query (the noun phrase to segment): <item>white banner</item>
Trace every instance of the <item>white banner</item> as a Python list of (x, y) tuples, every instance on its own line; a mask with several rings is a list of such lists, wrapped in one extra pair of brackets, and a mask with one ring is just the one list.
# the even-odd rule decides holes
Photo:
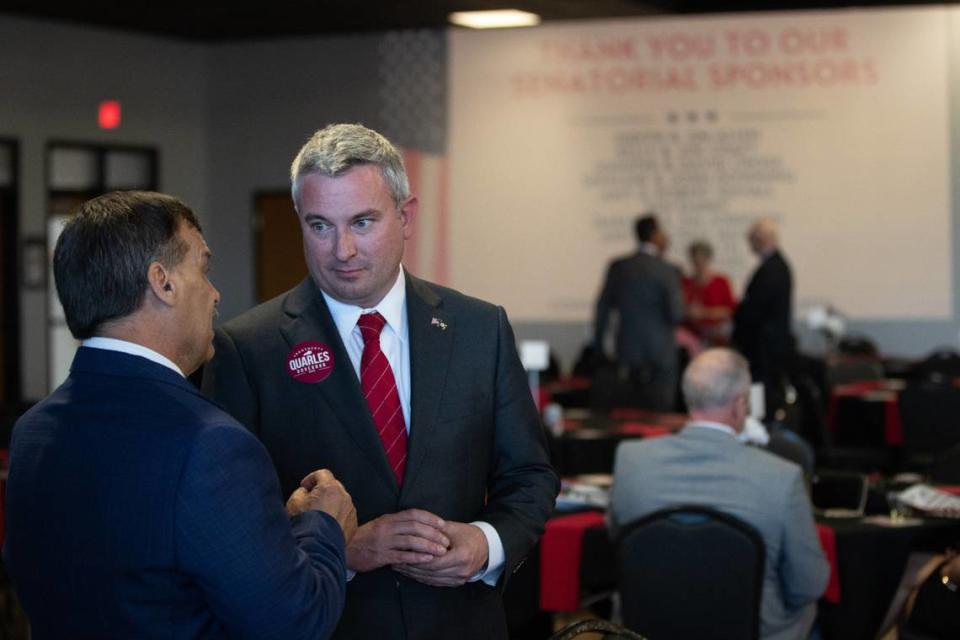
[(941, 8), (845, 11), (686, 19), (639, 19), (555, 24), (534, 29), (450, 33), (450, 166), (449, 273), (452, 286), (504, 305), (515, 320), (583, 321), (589, 319), (608, 259), (633, 249), (632, 219), (648, 208), (657, 211), (674, 242), (669, 258), (682, 263), (688, 241), (703, 238), (714, 244), (716, 269), (728, 273), (740, 291), (755, 262), (743, 240), (750, 220), (769, 215), (781, 221), (782, 246), (794, 269), (796, 303), (827, 302), (853, 318), (943, 318), (952, 314), (947, 89), (947, 12)]

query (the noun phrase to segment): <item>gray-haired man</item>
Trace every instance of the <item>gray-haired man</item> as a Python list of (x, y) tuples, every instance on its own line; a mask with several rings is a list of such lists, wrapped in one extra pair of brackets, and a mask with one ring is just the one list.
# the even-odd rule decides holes
[(537, 540), (552, 509), (559, 481), (549, 464), (542, 431), (503, 309), (413, 277), (400, 266), (405, 242), (411, 236), (418, 203), (410, 191), (400, 152), (381, 135), (359, 125), (341, 124), (319, 130), (298, 153), (291, 170), (292, 187), (310, 276), (289, 292), (224, 325), (216, 334), (217, 355), (205, 372), (204, 388), (266, 444), (285, 488), (298, 482), (303, 468), (329, 467), (353, 495), (361, 525), (347, 552), (348, 568), (357, 573), (348, 586), (347, 606), (336, 635), (342, 638), (506, 638), (506, 627), (500, 596), (502, 586)]
[(693, 359), (683, 376), (682, 389), (692, 419), (678, 435), (622, 444), (616, 454), (611, 512), (612, 526), (621, 527), (659, 509), (687, 504), (702, 504), (735, 516), (754, 526), (765, 540), (766, 558), (761, 611), (761, 638), (781, 640), (806, 638), (816, 616), (816, 602), (826, 588), (829, 569), (818, 541), (800, 467), (742, 443), (735, 437), (743, 428), (747, 415), (750, 378), (747, 361), (729, 349), (710, 349)]

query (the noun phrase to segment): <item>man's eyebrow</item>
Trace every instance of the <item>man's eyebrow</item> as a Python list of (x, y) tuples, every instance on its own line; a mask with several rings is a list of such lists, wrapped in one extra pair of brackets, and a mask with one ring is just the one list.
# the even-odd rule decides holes
[[(374, 208), (369, 208), (358, 212), (350, 216), (349, 220), (352, 221), (372, 215), (380, 215), (381, 211)], [(304, 220), (308, 222), (317, 221), (323, 221), (330, 222), (326, 216), (316, 213), (308, 213), (304, 215)]]

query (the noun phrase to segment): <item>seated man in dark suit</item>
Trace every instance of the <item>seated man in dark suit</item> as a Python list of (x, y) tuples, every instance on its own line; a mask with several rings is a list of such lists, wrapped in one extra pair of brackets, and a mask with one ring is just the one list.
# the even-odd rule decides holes
[(206, 277), (210, 255), (194, 213), (177, 199), (157, 193), (117, 192), (86, 202), (65, 227), (54, 252), (54, 277), (69, 329), (81, 343), (66, 382), (21, 418), (14, 429), (7, 494), (8, 529), (3, 559), (29, 618), (34, 638), (327, 638), (344, 608), (345, 592), (345, 545), (357, 528), (352, 498), (327, 469), (306, 476), (283, 507), (277, 476), (265, 449), (249, 432), (203, 396), (184, 378), (212, 356), (213, 320), (220, 295)]
[(807, 637), (816, 615), (816, 602), (827, 586), (829, 569), (819, 544), (801, 470), (796, 465), (739, 442), (736, 436), (743, 428), (748, 412), (750, 377), (745, 359), (728, 349), (710, 349), (695, 358), (684, 373), (681, 386), (692, 419), (678, 435), (623, 443), (616, 453), (610, 523), (615, 529), (663, 508), (688, 504), (702, 504), (730, 514), (754, 526), (764, 539), (766, 555), (761, 612), (761, 636), (765, 639), (787, 640)]

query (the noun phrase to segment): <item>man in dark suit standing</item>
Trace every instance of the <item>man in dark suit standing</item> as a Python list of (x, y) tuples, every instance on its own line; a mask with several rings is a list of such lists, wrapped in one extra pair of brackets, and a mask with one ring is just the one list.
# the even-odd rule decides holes
[(7, 536), (3, 559), (30, 620), (33, 638), (105, 637), (128, 638), (323, 638), (332, 633), (345, 598), (345, 545), (356, 529), (356, 511), (342, 485), (325, 469), (306, 474), (283, 509), (277, 477), (263, 446), (233, 419), (205, 398), (184, 378), (212, 356), (213, 320), (220, 295), (206, 277), (210, 255), (193, 212), (177, 199), (153, 192), (116, 192), (86, 202), (64, 228), (53, 257), (56, 285), (70, 331), (82, 342), (65, 383), (21, 418), (14, 429), (7, 493)]
[(418, 204), (410, 189), (400, 153), (384, 136), (362, 126), (340, 124), (321, 129), (302, 147), (291, 168), (292, 190), (310, 276), (293, 289), (226, 324), (216, 332), (217, 355), (204, 372), (204, 389), (260, 438), (270, 452), (284, 487), (294, 487), (303, 470), (326, 465), (341, 479), (356, 501), (360, 526), (346, 553), (352, 573), (345, 612), (335, 635), (340, 638), (507, 638), (500, 592), (506, 580), (535, 544), (552, 509), (559, 484), (547, 458), (543, 431), (515, 347), (512, 331), (503, 309), (413, 277), (400, 266), (405, 242), (411, 235)]
[(746, 238), (752, 250), (760, 259), (760, 263), (751, 277), (741, 301), (734, 314), (733, 345), (748, 359), (753, 380), (764, 384), (768, 413), (774, 411), (781, 402), (784, 379), (790, 373), (794, 352), (794, 340), (791, 330), (792, 308), (792, 275), (789, 265), (780, 251), (776, 222), (765, 218), (752, 223)]
[(637, 404), (646, 408), (668, 411), (673, 409), (676, 394), (678, 361), (674, 329), (683, 319), (683, 305), (679, 270), (661, 257), (667, 246), (667, 237), (654, 214), (647, 214), (637, 219), (634, 227), (640, 247), (635, 253), (613, 260), (608, 268), (602, 290), (597, 302), (594, 344), (597, 353), (602, 353), (611, 311), (619, 311), (619, 323), (616, 336), (616, 359), (635, 394)]

